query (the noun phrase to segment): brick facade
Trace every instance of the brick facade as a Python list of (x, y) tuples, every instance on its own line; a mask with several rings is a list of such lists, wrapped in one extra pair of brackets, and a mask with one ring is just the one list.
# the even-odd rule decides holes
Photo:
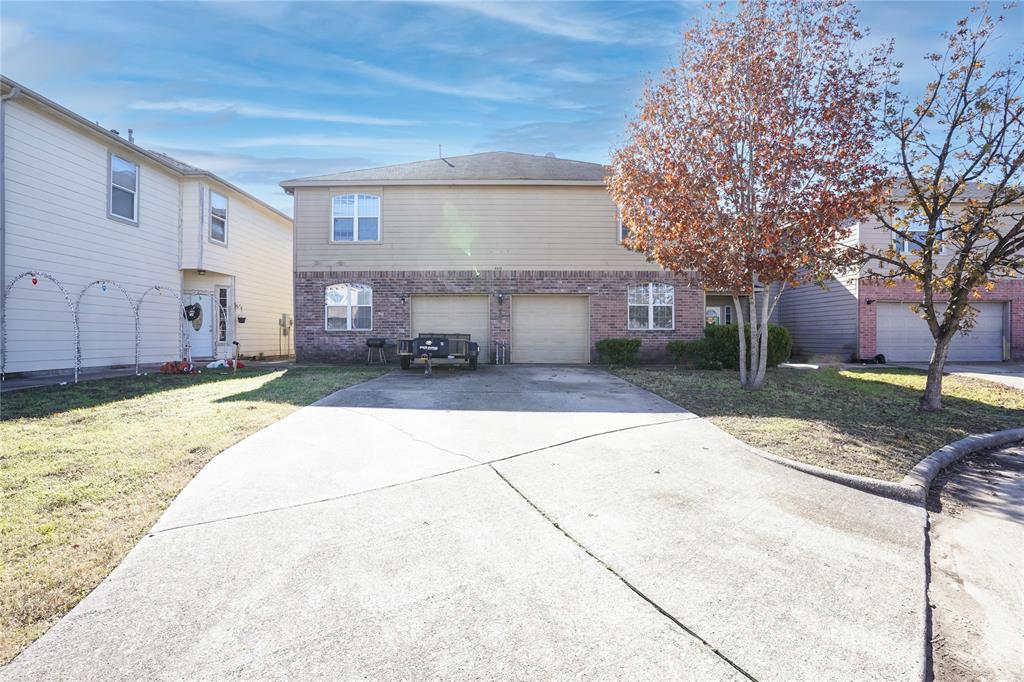
[[(859, 283), (858, 308), (858, 334), (859, 358), (869, 358), (876, 354), (877, 327), (876, 322), (876, 307), (867, 301), (913, 301), (920, 300), (920, 293), (916, 291), (913, 282), (903, 280), (892, 287), (862, 279)], [(1024, 279), (1004, 279), (996, 282), (995, 288), (991, 291), (982, 291), (980, 298), (974, 300), (985, 302), (1006, 302), (1009, 306), (1009, 337), (1012, 360), (1024, 360)], [(939, 301), (948, 300), (940, 297)]]
[[(490, 296), (490, 340), (492, 352), (495, 342), (505, 342), (511, 361), (516, 360), (510, 337), (511, 296), (518, 294), (567, 294), (588, 295), (590, 300), (591, 360), (597, 362), (593, 343), (604, 338), (625, 337), (642, 339), (641, 357), (646, 362), (668, 361), (665, 344), (670, 340), (701, 338), (704, 327), (704, 292), (691, 277), (656, 271), (450, 271), (396, 271), (324, 272), (295, 273), (295, 349), (298, 362), (364, 362), (366, 357), (366, 338), (383, 337), (389, 341), (388, 354), (393, 361), (395, 340), (409, 337), (411, 296), (423, 294), (486, 294)], [(338, 283), (361, 283), (373, 287), (373, 331), (326, 331), (324, 327), (324, 293), (326, 286)], [(667, 282), (675, 285), (675, 330), (627, 330), (627, 286), (648, 282)], [(504, 295), (501, 303), (496, 299), (499, 292)]]

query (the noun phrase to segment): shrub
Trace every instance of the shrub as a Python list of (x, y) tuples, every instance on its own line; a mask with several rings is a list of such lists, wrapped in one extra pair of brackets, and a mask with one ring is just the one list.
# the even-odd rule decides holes
[(612, 365), (636, 365), (639, 361), (639, 349), (641, 345), (641, 339), (613, 338), (599, 340), (595, 345), (601, 363)]
[(721, 363), (712, 359), (710, 353), (710, 344), (707, 338), (686, 341), (679, 340), (671, 341), (667, 344), (667, 350), (672, 357), (674, 364), (699, 369), (722, 369)]
[[(737, 325), (710, 325), (705, 328), (705, 338), (693, 341), (674, 341), (669, 343), (667, 348), (677, 364), (691, 365), (700, 368), (718, 368), (739, 369), (739, 342)], [(792, 347), (790, 335), (783, 326), (768, 324), (768, 351), (767, 366), (773, 367), (789, 359)], [(750, 354), (750, 345), (748, 341), (747, 350), (748, 359)], [(749, 339), (749, 326), (746, 330)]]

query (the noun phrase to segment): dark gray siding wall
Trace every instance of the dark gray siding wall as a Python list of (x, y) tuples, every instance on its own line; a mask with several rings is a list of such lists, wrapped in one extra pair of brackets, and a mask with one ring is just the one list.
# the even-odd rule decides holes
[(812, 283), (787, 289), (783, 294), (779, 307), (779, 320), (788, 330), (793, 340), (793, 357), (816, 355), (837, 355), (845, 359), (852, 358), (857, 352), (858, 314), (855, 278), (848, 278), (841, 281), (833, 279), (827, 281), (824, 289)]

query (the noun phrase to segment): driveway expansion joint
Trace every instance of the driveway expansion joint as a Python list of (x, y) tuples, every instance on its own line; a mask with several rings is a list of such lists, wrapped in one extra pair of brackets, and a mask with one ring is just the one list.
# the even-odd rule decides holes
[(630, 590), (685, 633), (696, 639), (716, 656), (729, 665), (747, 679), (754, 682), (758, 682), (756, 678), (732, 660), (711, 643), (685, 624), (633, 584), (614, 568), (598, 556), (594, 552), (566, 530), (553, 519), (494, 466), (495, 462), (488, 462), (487, 466), (512, 490), (520, 497), (546, 521), (617, 579)]
[[(163, 533), (245, 518), (325, 503), (408, 485), (456, 473), (490, 465), (496, 462), (502, 462), (530, 454), (548, 450), (579, 441), (625, 431), (695, 419), (696, 415), (689, 415), (680, 419), (631, 426), (589, 434), (565, 441), (517, 453), (487, 462), (482, 462), (466, 455), (449, 451), (417, 439), (413, 439), (443, 451), (461, 456), (475, 463), (413, 479), (367, 489), (354, 491), (338, 495), (226, 516), (181, 524), (149, 531), (145, 537), (150, 538)], [(387, 424), (400, 431), (396, 426)]]

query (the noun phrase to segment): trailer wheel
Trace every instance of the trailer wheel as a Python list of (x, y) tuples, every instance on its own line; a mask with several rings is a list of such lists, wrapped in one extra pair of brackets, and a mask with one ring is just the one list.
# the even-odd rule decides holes
[(400, 358), (400, 365), (402, 370), (409, 370), (411, 366), (411, 358), (405, 356)]
[(469, 359), (469, 365), (468, 365), (470, 370), (476, 370), (478, 366), (478, 360), (477, 356), (474, 356)]

